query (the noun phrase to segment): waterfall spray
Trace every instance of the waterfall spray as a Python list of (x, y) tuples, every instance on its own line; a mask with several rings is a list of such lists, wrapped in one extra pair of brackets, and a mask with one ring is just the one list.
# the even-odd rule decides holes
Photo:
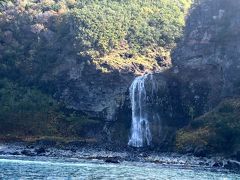
[(145, 87), (145, 82), (148, 78), (149, 74), (145, 74), (147, 75), (140, 76), (135, 78), (135, 79), (131, 85), (129, 91), (130, 89), (130, 94), (132, 110), (132, 119), (131, 136), (129, 140), (128, 145), (135, 147), (142, 147), (146, 145), (148, 146), (151, 144), (152, 138), (152, 137), (149, 126), (148, 115), (146, 108), (147, 102), (147, 95)]

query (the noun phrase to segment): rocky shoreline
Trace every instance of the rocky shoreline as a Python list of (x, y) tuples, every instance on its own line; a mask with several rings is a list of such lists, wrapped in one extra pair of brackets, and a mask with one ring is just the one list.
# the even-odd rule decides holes
[(232, 159), (227, 159), (223, 157), (197, 157), (190, 154), (185, 154), (185, 155), (174, 153), (162, 153), (145, 149), (136, 149), (128, 147), (124, 147), (116, 148), (115, 146), (107, 145), (102, 146), (94, 144), (83, 144), (79, 142), (71, 143), (64, 145), (57, 145), (50, 141), (40, 141), (32, 143), (21, 142), (7, 143), (0, 143), (0, 156), (35, 156), (54, 157), (75, 158), (87, 160), (99, 160), (108, 163), (121, 163), (125, 161), (132, 162), (154, 163), (165, 166), (193, 167), (197, 167), (214, 169), (219, 170), (229, 170), (240, 174), (240, 162), (236, 160)]

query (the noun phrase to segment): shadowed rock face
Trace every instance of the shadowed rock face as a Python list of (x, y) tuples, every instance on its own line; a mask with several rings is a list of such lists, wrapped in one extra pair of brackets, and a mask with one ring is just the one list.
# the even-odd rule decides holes
[[(149, 122), (152, 139), (152, 146), (161, 150), (171, 150), (174, 140), (176, 130), (188, 124), (190, 120), (203, 114), (209, 111), (219, 103), (221, 95), (221, 91), (219, 91), (223, 85), (222, 79), (219, 72), (219, 69), (214, 66), (207, 66), (203, 67), (195, 67), (184, 69), (186, 68), (174, 68), (165, 73), (154, 73), (152, 79), (145, 82), (147, 101), (145, 107)], [(129, 124), (124, 126), (129, 129), (128, 136), (122, 134), (118, 137), (124, 137), (121, 141), (127, 143), (130, 132), (130, 126), (131, 112), (131, 108), (129, 99), (127, 99), (124, 106), (120, 111), (118, 118), (118, 123)], [(114, 128), (120, 127), (119, 125)]]
[[(239, 100), (238, 98), (240, 94), (239, 87), (240, 83), (240, 40), (239, 36), (240, 28), (240, 1), (234, 0), (203, 0), (198, 2), (193, 8), (188, 19), (183, 40), (178, 45), (172, 56), (175, 69), (179, 69), (180, 77), (184, 77), (184, 74), (189, 75), (182, 79), (187, 79), (192, 76), (190, 83), (197, 83), (203, 82), (207, 84), (211, 84), (211, 87), (202, 85), (200, 89), (206, 89), (202, 92), (209, 93), (203, 104), (199, 104), (198, 108), (206, 110), (198, 113), (193, 119), (189, 118), (190, 122), (185, 128), (178, 131), (176, 147), (179, 151), (181, 145), (183, 152), (192, 152), (197, 155), (205, 156), (208, 153), (222, 153), (226, 155), (230, 155), (239, 150), (239, 141), (234, 139), (238, 136), (235, 129), (239, 129), (232, 124), (239, 124), (237, 112), (223, 113), (217, 110), (224, 104), (228, 104), (229, 107), (235, 107), (234, 103), (238, 104)], [(196, 75), (201, 70), (204, 74), (201, 79), (196, 81)], [(185, 73), (189, 69), (196, 69), (191, 74)], [(196, 124), (204, 118), (201, 125), (194, 127), (194, 123)], [(217, 128), (223, 127), (224, 136)], [(224, 146), (216, 146), (219, 144), (224, 144)], [(205, 129), (210, 129), (208, 133)], [(230, 99), (234, 97), (234, 101)], [(201, 95), (198, 97), (205, 97)]]
[[(134, 78), (136, 72), (141, 73), (136, 67), (130, 65), (128, 68), (133, 69), (126, 72), (122, 71), (118, 69), (113, 69), (109, 72), (102, 72), (101, 68), (97, 67), (93, 62), (92, 64), (92, 58), (82, 63), (78, 63), (77, 59), (68, 59), (67, 61), (60, 63), (42, 76), (41, 83), (48, 85), (51, 84), (54, 88), (53, 94), (55, 98), (60, 100), (64, 102), (67, 106), (67, 108), (74, 109), (82, 112), (90, 117), (102, 120), (108, 122), (112, 121), (116, 121), (118, 117), (116, 115), (128, 96), (128, 91), (131, 84)], [(145, 70), (148, 71), (147, 67)]]
[(52, 83), (56, 88), (54, 94), (56, 98), (64, 102), (67, 106), (69, 108), (82, 111), (90, 117), (101, 119), (105, 120), (110, 121), (114, 119), (115, 111), (121, 104), (125, 97), (125, 93), (130, 83), (133, 78), (133, 74), (129, 73), (124, 75), (117, 70), (110, 73), (103, 73), (99, 70), (92, 64), (84, 63), (78, 64), (75, 60), (71, 59), (66, 62), (61, 64), (50, 71), (50, 76), (49, 73), (43, 81), (47, 83)]
[[(89, 59), (82, 63), (78, 63), (77, 59), (68, 59), (68, 60), (60, 63), (56, 66), (48, 70), (48, 72), (43, 75), (41, 81), (43, 87), (48, 86), (53, 86), (53, 93), (55, 98), (66, 104), (67, 108), (76, 110), (94, 119), (100, 120), (103, 127), (102, 132), (102, 137), (96, 137), (99, 139), (103, 139), (104, 142), (109, 141), (113, 142), (118, 142), (124, 145), (127, 145), (128, 138), (130, 130), (131, 118), (131, 110), (129, 102), (129, 88), (136, 73), (144, 73), (134, 65), (129, 64), (129, 71), (116, 69), (110, 69), (110, 72), (104, 72), (92, 62), (94, 60)], [(145, 67), (145, 71), (152, 71)]]
[[(221, 101), (227, 97), (239, 96), (240, 68), (240, 40), (238, 36), (240, 28), (240, 2), (236, 0), (226, 1), (228, 0), (202, 0), (194, 5), (188, 17), (183, 40), (179, 43), (172, 55), (173, 67), (166, 75), (168, 78), (173, 77), (168, 84), (173, 84), (174, 81), (179, 82), (175, 89), (168, 95), (167, 99), (168, 101), (175, 97), (176, 99), (176, 91), (179, 98), (177, 103), (172, 104), (177, 109), (181, 109), (181, 111), (173, 110), (173, 118), (166, 117), (165, 121), (163, 117), (162, 121), (167, 125), (164, 127), (170, 127), (172, 126), (178, 128), (182, 125), (186, 124), (193, 119), (198, 117), (210, 111)], [(176, 117), (180, 114), (182, 118)], [(165, 112), (169, 112), (170, 108)], [(175, 125), (180, 124), (180, 126)]]
[[(151, 81), (146, 82), (146, 88), (149, 99), (147, 108), (150, 115), (149, 119), (152, 136), (152, 145), (162, 150), (169, 150), (173, 144), (176, 130), (185, 126), (192, 120), (212, 110), (224, 98), (239, 95), (240, 81), (240, 39), (238, 36), (240, 29), (240, 1), (234, 0), (201, 0), (194, 4), (190, 12), (182, 41), (178, 44), (172, 55), (173, 63), (173, 68), (162, 73), (157, 73), (153, 75), (155, 86), (154, 93), (152, 93), (152, 86)], [(128, 99), (124, 108), (125, 116), (121, 115), (118, 122), (123, 122), (123, 119), (129, 119), (131, 110)], [(127, 143), (127, 136), (125, 136), (125, 143)]]
[(223, 97), (239, 94), (240, 61), (240, 40), (239, 36), (240, 30), (240, 1), (234, 0), (202, 0), (195, 4), (188, 18), (184, 37), (181, 43), (180, 42), (173, 54), (173, 62), (174, 66), (184, 66), (186, 69), (190, 67), (199, 67), (211, 65), (218, 68), (223, 80), (223, 89), (220, 89)]

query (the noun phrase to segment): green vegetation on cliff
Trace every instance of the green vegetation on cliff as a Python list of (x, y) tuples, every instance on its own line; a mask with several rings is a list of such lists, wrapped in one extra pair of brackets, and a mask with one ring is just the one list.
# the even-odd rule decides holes
[(176, 143), (177, 149), (184, 152), (190, 149), (202, 148), (211, 153), (223, 153), (227, 154), (232, 153), (240, 149), (240, 98), (232, 99), (225, 100), (221, 103), (212, 111), (200, 117), (193, 120), (188, 127), (178, 131), (176, 139)]
[(24, 87), (10, 81), (6, 79), (1, 79), (0, 84), (0, 140), (4, 135), (4, 139), (18, 138), (23, 139), (31, 137), (38, 137), (40, 138), (44, 136), (55, 137), (70, 137), (74, 138), (79, 137), (88, 138), (87, 133), (89, 129), (93, 130), (99, 128), (99, 122), (77, 114), (74, 112), (66, 112), (63, 106), (58, 103), (50, 96), (43, 93), (35, 88)]
[[(170, 57), (170, 50), (181, 36), (185, 21), (184, 19), (192, 0), (162, 0), (156, 1), (148, 0), (144, 1), (140, 0), (62, 0), (58, 1), (52, 0), (43, 0), (39, 1), (31, 0), (5, 0), (0, 2), (0, 74), (1, 78), (0, 101), (1, 108), (0, 117), (0, 128), (2, 133), (11, 135), (22, 136), (26, 135), (33, 136), (41, 135), (58, 136), (73, 136), (87, 134), (91, 133), (88, 127), (95, 127), (98, 122), (85, 117), (72, 110), (67, 110), (72, 112), (66, 112), (66, 107), (59, 102), (58, 99), (53, 99), (54, 89), (48, 81), (50, 79), (56, 79), (62, 77), (55, 77), (55, 68), (60, 64), (73, 59), (80, 63), (91, 63), (98, 69), (107, 72), (111, 69), (132, 71), (131, 66), (141, 65), (140, 69), (148, 69), (153, 70), (159, 67), (159, 62)], [(106, 65), (112, 67), (107, 70)], [(66, 129), (61, 127), (66, 125)]]
[(143, 53), (148, 49), (155, 49), (161, 47), (171, 47), (181, 35), (185, 21), (184, 20), (186, 11), (189, 7), (191, 1), (171, 1), (167, 0), (155, 1), (127, 0), (119, 1), (113, 1), (106, 0), (102, 1), (83, 1), (77, 5), (67, 13), (69, 20), (66, 21), (73, 23), (73, 29), (79, 46), (79, 50), (85, 52), (98, 52), (101, 54), (109, 53), (112, 49), (128, 48), (134, 51)]
[(152, 1), (132, 0), (124, 0), (120, 1), (116, 0), (97, 0), (89, 1), (85, 0), (81, 1), (69, 0), (63, 1), (45, 0), (37, 2), (30, 0), (21, 0), (16, 3), (10, 1), (2, 2), (0, 18), (1, 59), (15, 62), (19, 65), (24, 64), (23, 66), (34, 64), (38, 64), (40, 66), (44, 66), (48, 63), (54, 60), (63, 60), (64, 56), (68, 55), (75, 56), (81, 60), (85, 58), (82, 56), (103, 57), (113, 51), (123, 53), (123, 50), (131, 54), (126, 58), (133, 58), (138, 55), (142, 55), (147, 58), (154, 58), (162, 54), (161, 48), (170, 50), (175, 44), (177, 40), (181, 37), (187, 11), (191, 4), (191, 0), (177, 0), (173, 1), (169, 0)]

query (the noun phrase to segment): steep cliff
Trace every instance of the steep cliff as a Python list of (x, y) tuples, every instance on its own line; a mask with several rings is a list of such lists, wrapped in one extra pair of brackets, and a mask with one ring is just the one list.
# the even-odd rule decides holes
[[(105, 133), (109, 133), (108, 125), (117, 120), (120, 108), (127, 98), (128, 88), (136, 75), (140, 75), (146, 72), (155, 72), (167, 69), (171, 66), (170, 51), (175, 45), (176, 41), (180, 38), (184, 24), (184, 18), (191, 1), (187, 0), (180, 0), (173, 3), (169, 1), (160, 1), (156, 2), (148, 1), (85, 1), (64, 0), (60, 1), (46, 0), (37, 1), (33, 0), (19, 0), (13, 1), (8, 0), (0, 2), (0, 70), (1, 78), (10, 83), (16, 89), (21, 88), (30, 92), (31, 96), (40, 96), (34, 90), (38, 90), (41, 95), (46, 96), (50, 101), (55, 100), (54, 108), (57, 124), (53, 124), (55, 135), (76, 136), (77, 132), (82, 132), (79, 136), (90, 133), (92, 138), (99, 137), (99, 127), (104, 127)], [(20, 104), (25, 102), (30, 111), (23, 111), (20, 105), (15, 105), (18, 101), (7, 102), (12, 98), (2, 99), (2, 104), (11, 107), (1, 119), (10, 119), (7, 123), (8, 127), (15, 124), (17, 120), (12, 116), (14, 107), (25, 113), (36, 113), (42, 103), (35, 102), (36, 108), (32, 112), (30, 101), (22, 102), (25, 98), (24, 91), (16, 91)], [(22, 117), (20, 135), (24, 136), (24, 131), (26, 127), (36, 126), (40, 118), (34, 118), (32, 124), (25, 125), (25, 121), (30, 122), (29, 118)], [(65, 133), (59, 132), (64, 122), (68, 124)], [(1, 88), (3, 92), (9, 91), (5, 83)], [(14, 130), (10, 128), (7, 133), (11, 134)], [(43, 117), (44, 111), (38, 113)], [(82, 120), (85, 128), (82, 128)]]
[[(229, 1), (223, 0), (201, 0), (194, 3), (189, 13), (187, 20), (183, 38), (172, 53), (173, 67), (166, 71), (153, 74), (154, 84), (155, 89), (152, 89), (152, 80), (146, 81), (148, 101), (147, 109), (149, 116), (150, 127), (152, 134), (152, 142), (155, 148), (162, 150), (177, 150), (183, 152), (190, 152), (199, 155), (205, 155), (208, 153), (214, 153), (233, 154), (239, 150), (239, 141), (237, 140), (239, 136), (238, 125), (239, 121), (237, 117), (238, 113), (239, 82), (240, 78), (239, 40), (238, 36), (240, 23), (239, 18), (240, 7), (239, 1), (233, 0)], [(226, 150), (222, 144), (227, 142), (229, 148)]]
[(226, 0), (212, 1), (203, 0), (195, 4), (191, 11), (185, 30), (185, 34), (182, 43), (179, 44), (173, 55), (173, 62), (175, 66), (197, 67), (211, 65), (219, 69), (224, 82), (224, 86), (222, 90), (222, 97), (235, 95), (239, 94), (238, 88), (240, 73), (239, 69), (240, 65), (239, 55), (240, 51), (239, 42), (240, 41), (238, 36), (240, 23), (239, 18), (240, 2), (235, 0), (225, 1)]
[[(240, 70), (240, 40), (238, 36), (240, 24), (239, 20), (240, 16), (240, 2), (236, 0), (232, 0), (228, 1), (224, 0), (203, 0), (197, 2), (193, 7), (190, 15), (188, 19), (183, 40), (176, 49), (173, 54), (173, 62), (176, 70), (180, 67), (183, 69), (205, 69), (210, 66), (216, 70), (204, 71), (205, 75), (204, 81), (208, 83), (213, 83), (212, 92), (206, 99), (205, 103), (199, 107), (205, 107), (209, 104), (208, 108), (193, 118), (188, 126), (177, 133), (177, 149), (184, 152), (193, 152), (197, 155), (206, 155), (206, 153), (223, 153), (230, 155), (239, 151), (239, 143), (238, 139), (239, 135), (238, 126), (239, 122), (238, 115), (239, 92)], [(192, 75), (195, 76), (196, 72), (192, 72)], [(211, 79), (215, 73), (215, 79)], [(193, 77), (192, 83), (195, 82)], [(201, 88), (205, 88), (204, 84)], [(179, 73), (184, 75), (184, 72)], [(220, 83), (216, 84), (217, 80)], [(216, 107), (219, 102), (221, 103)]]
[[(238, 125), (238, 105), (240, 89), (240, 40), (238, 36), (240, 29), (240, 5), (238, 0), (199, 0), (194, 2), (189, 12), (190, 0), (169, 1), (110, 1), (82, 1), (78, 3), (74, 1), (54, 1), (50, 0), (36, 1), (21, 1), (1, 1), (0, 26), (0, 73), (1, 77), (0, 96), (1, 109), (0, 118), (3, 132), (2, 136), (8, 135), (13, 136), (58, 136), (71, 139), (78, 138), (102, 139), (126, 145), (130, 136), (131, 120), (131, 108), (129, 94), (129, 87), (136, 76), (146, 73), (154, 73), (149, 80), (145, 82), (147, 98), (145, 108), (149, 115), (150, 128), (152, 135), (152, 145), (155, 149), (197, 153), (212, 152), (226, 153), (222, 147), (218, 150), (216, 144), (226, 142), (229, 137), (233, 145), (230, 150), (230, 154), (238, 150), (239, 144), (235, 137), (239, 136)], [(186, 24), (182, 37), (182, 30), (185, 25), (184, 17), (188, 13)], [(33, 129), (26, 133), (25, 129)], [(31, 120), (31, 113), (35, 115)], [(16, 133), (16, 127), (20, 127)]]

